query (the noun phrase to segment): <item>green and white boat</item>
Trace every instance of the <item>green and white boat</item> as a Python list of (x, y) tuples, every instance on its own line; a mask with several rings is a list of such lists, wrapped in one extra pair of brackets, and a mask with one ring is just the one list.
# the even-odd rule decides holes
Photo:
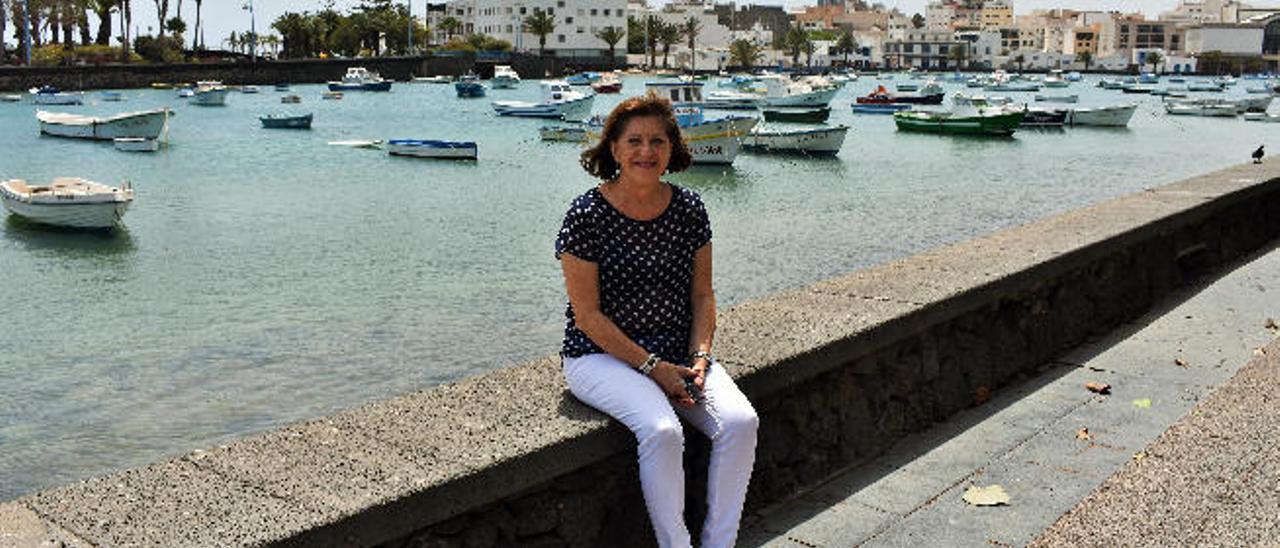
[(1011, 135), (1016, 131), (1026, 115), (1025, 109), (1019, 106), (991, 104), (981, 100), (972, 100), (964, 102), (957, 101), (957, 105), (953, 110), (944, 112), (911, 110), (894, 113), (894, 120), (898, 130), (950, 134), (989, 135)]

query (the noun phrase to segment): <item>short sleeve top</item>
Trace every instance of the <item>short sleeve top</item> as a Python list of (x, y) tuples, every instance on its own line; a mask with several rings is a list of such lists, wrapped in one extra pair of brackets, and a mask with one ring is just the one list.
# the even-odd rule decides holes
[[(654, 219), (641, 221), (627, 217), (611, 205), (596, 186), (575, 199), (566, 214), (555, 244), (557, 260), (564, 252), (598, 265), (600, 308), (628, 337), (646, 350), (674, 363), (687, 362), (692, 316), (691, 291), (695, 252), (711, 241), (712, 234), (708, 216), (700, 197), (692, 191), (671, 184), (671, 200), (666, 209)], [(571, 303), (565, 313), (567, 319), (561, 353), (565, 358), (605, 352), (577, 327)]]

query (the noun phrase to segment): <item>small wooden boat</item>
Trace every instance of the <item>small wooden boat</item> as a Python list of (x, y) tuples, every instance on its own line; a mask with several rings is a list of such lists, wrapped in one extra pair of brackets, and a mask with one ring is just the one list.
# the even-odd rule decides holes
[(74, 114), (37, 111), (36, 117), (40, 124), (40, 130), (42, 134), (61, 137), (106, 140), (122, 137), (158, 138), (167, 126), (170, 110), (165, 108), (144, 111), (124, 113), (108, 117), (97, 117)]
[(494, 75), (491, 80), (491, 84), (494, 89), (507, 89), (514, 88), (520, 83), (521, 79), (517, 72), (507, 65), (495, 65)]
[(1122, 105), (1071, 109), (1068, 118), (1068, 124), (1075, 126), (1126, 127), (1136, 110), (1137, 104)]
[(767, 108), (762, 110), (764, 120), (771, 122), (812, 123), (824, 123), (829, 118), (831, 107), (821, 107), (819, 108), (790, 108), (786, 109), (778, 108)]
[(1008, 105), (994, 105), (970, 97), (967, 103), (959, 104), (951, 111), (942, 112), (920, 111), (908, 111), (894, 113), (894, 120), (898, 130), (948, 134), (991, 135), (1012, 136), (1026, 116), (1026, 110)]
[(552, 118), (574, 121), (584, 120), (590, 116), (595, 94), (584, 94), (574, 90), (564, 81), (542, 81), (541, 85), (542, 91), (542, 100), (538, 103), (523, 101), (494, 101), (492, 106), (497, 114), (501, 116)]
[(326, 144), (333, 146), (345, 146), (355, 148), (380, 149), (384, 145), (384, 140), (340, 140), (338, 141), (331, 141)]
[(22, 99), (22, 95), (12, 94), (5, 94), (0, 96), (0, 102), (20, 102)]
[(285, 92), (290, 91), (290, 84), (286, 83), (278, 83), (274, 85), (274, 90), (278, 92)]
[(1248, 121), (1254, 121), (1275, 123), (1280, 122), (1280, 115), (1264, 113), (1249, 112), (1243, 115), (1244, 119)]
[(834, 155), (838, 153), (844, 141), (849, 126), (839, 125), (838, 126), (809, 129), (787, 130), (783, 131), (755, 129), (743, 138), (742, 146), (747, 149), (753, 149), (771, 152), (795, 152), (807, 154)]
[(485, 96), (487, 88), (480, 82), (478, 77), (474, 74), (467, 74), (460, 80), (454, 84), (456, 95), (460, 98), (476, 98)]
[(620, 93), (623, 85), (620, 79), (614, 73), (604, 73), (599, 80), (591, 83), (590, 86), (596, 93), (605, 94)]
[(117, 91), (104, 91), (99, 93), (99, 97), (102, 101), (107, 102), (120, 102), (125, 100), (123, 94)]
[(120, 187), (112, 187), (80, 178), (57, 178), (48, 185), (29, 185), (23, 180), (13, 179), (0, 183), (0, 198), (11, 213), (34, 222), (48, 225), (78, 228), (112, 228), (119, 222), (134, 198), (134, 191), (127, 182)]
[(80, 93), (67, 93), (59, 91), (58, 89), (50, 86), (40, 87), (29, 90), (32, 95), (33, 102), (37, 104), (46, 105), (79, 105), (83, 103), (83, 95)]
[(290, 94), (292, 95), (286, 95), (281, 97), (281, 103), (286, 104), (297, 104), (301, 103), (301, 96)]
[(378, 73), (370, 71), (364, 67), (350, 67), (340, 81), (328, 82), (329, 91), (363, 91), (386, 92), (391, 91), (392, 81), (383, 79)]
[(260, 93), (260, 88), (255, 85), (244, 85), (240, 87), (239, 91), (244, 94), (255, 94)]
[(1236, 117), (1240, 112), (1236, 105), (1232, 103), (1195, 103), (1167, 102), (1164, 106), (1167, 113), (1171, 115), (1189, 115), (1211, 117)]
[(1061, 127), (1065, 125), (1069, 114), (1068, 110), (1062, 109), (1040, 108), (1027, 108), (1026, 115), (1020, 125), (1020, 127)]
[(154, 152), (158, 150), (160, 145), (158, 139), (153, 139), (134, 137), (122, 137), (113, 139), (114, 147), (118, 150), (129, 152)]
[(882, 84), (866, 96), (856, 98), (855, 102), (852, 106), (853, 112), (880, 114), (890, 114), (899, 111), (911, 108), (910, 104), (898, 103), (895, 98)]
[(447, 76), (441, 75), (434, 75), (436, 76), (417, 77), (411, 78), (413, 83), (442, 84), (446, 84), (451, 83), (452, 80)]
[(322, 93), (322, 99), (327, 100), (339, 100), (343, 99), (343, 92), (339, 91), (326, 91)]
[(1042, 95), (1038, 94), (1034, 96), (1035, 102), (1058, 103), (1077, 103), (1079, 98), (1078, 94), (1060, 95)]
[(196, 87), (191, 98), (191, 104), (202, 106), (225, 106), (227, 97), (230, 90), (219, 82), (210, 81), (208, 82), (199, 82)]
[(386, 142), (389, 155), (421, 157), (419, 158), (456, 159), (477, 159), (478, 148), (475, 142), (468, 141), (425, 140), (409, 139), (394, 139)]
[(263, 128), (272, 129), (310, 129), (312, 124), (313, 114), (309, 114), (294, 116), (272, 115), (258, 117), (261, 123)]

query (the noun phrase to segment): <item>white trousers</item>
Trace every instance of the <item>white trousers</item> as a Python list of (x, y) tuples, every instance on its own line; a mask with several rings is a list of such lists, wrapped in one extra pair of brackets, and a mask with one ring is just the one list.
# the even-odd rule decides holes
[(578, 399), (620, 421), (634, 433), (638, 442), (639, 472), (643, 494), (659, 545), (664, 548), (690, 548), (691, 538), (684, 521), (685, 477), (683, 466), (684, 433), (676, 414), (683, 417), (712, 440), (707, 496), (708, 511), (699, 546), (703, 548), (731, 548), (735, 544), (744, 501), (755, 457), (758, 418), (752, 406), (723, 367), (714, 363), (707, 375), (704, 390), (705, 402), (687, 410), (673, 405), (657, 384), (610, 354), (593, 354), (564, 360), (564, 371), (570, 389)]

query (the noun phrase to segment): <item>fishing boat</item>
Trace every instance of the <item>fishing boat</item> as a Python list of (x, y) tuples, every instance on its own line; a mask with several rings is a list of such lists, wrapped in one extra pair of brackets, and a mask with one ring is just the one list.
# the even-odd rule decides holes
[(240, 92), (244, 94), (255, 94), (260, 93), (260, 88), (255, 85), (242, 85), (239, 89)]
[(1126, 127), (1137, 108), (1137, 104), (1122, 105), (1071, 109), (1068, 118), (1068, 124), (1075, 126), (1124, 127)]
[(855, 102), (852, 106), (853, 112), (880, 114), (891, 114), (895, 112), (911, 108), (910, 104), (900, 103), (896, 102), (895, 98), (882, 84), (866, 96), (856, 98)]
[(562, 80), (541, 81), (542, 100), (538, 102), (514, 101), (494, 101), (492, 105), (496, 113), (501, 116), (548, 118), (556, 118), (571, 121), (580, 121), (589, 117), (596, 94), (586, 94), (573, 90), (568, 83)]
[(1047, 74), (1042, 81), (1043, 86), (1046, 88), (1064, 88), (1069, 86), (1070, 82), (1065, 79), (1060, 69), (1054, 69)]
[(950, 111), (941, 112), (912, 110), (894, 113), (894, 120), (898, 130), (948, 134), (991, 135), (1004, 136), (1013, 135), (1027, 114), (1025, 109), (1011, 108), (1007, 105), (989, 105), (980, 100), (971, 99), (968, 104), (958, 104)]
[(1245, 113), (1243, 116), (1246, 121), (1254, 121), (1275, 123), (1280, 122), (1280, 115), (1254, 112), (1252, 113)]
[(753, 110), (759, 107), (762, 102), (762, 94), (736, 91), (710, 91), (704, 95), (703, 107), (713, 109), (738, 110)]
[(167, 108), (124, 113), (106, 117), (98, 117), (75, 114), (37, 111), (36, 117), (40, 124), (40, 133), (52, 136), (87, 139), (110, 140), (119, 137), (135, 137), (151, 139), (157, 139), (166, 128), (171, 111)]
[(771, 122), (812, 123), (812, 124), (823, 123), (828, 119), (831, 111), (830, 107), (822, 107), (818, 108), (770, 108), (762, 109), (762, 113), (764, 120)]
[(1065, 125), (1069, 114), (1068, 110), (1063, 109), (1037, 108), (1032, 107), (1026, 109), (1026, 114), (1019, 127), (1061, 127)]
[(596, 81), (590, 84), (591, 88), (597, 93), (604, 94), (620, 93), (623, 85), (621, 81), (615, 73), (605, 73)]
[(410, 82), (416, 83), (439, 84), (447, 84), (452, 82), (450, 77), (443, 75), (434, 75), (436, 76), (416, 77), (412, 78)]
[(17, 94), (4, 94), (0, 96), (0, 102), (19, 102), (22, 100), (22, 96)]
[(486, 87), (479, 81), (479, 77), (473, 73), (468, 73), (462, 77), (459, 81), (454, 84), (456, 95), (460, 98), (471, 98), (484, 97), (486, 93)]
[(1220, 92), (1225, 89), (1225, 85), (1221, 83), (1210, 81), (1196, 81), (1187, 83), (1187, 90), (1193, 92)]
[(208, 82), (198, 82), (191, 100), (191, 104), (203, 106), (224, 106), (230, 90), (218, 82), (210, 81)]
[(134, 191), (127, 182), (119, 187), (112, 187), (80, 178), (56, 178), (48, 185), (28, 185), (24, 180), (12, 179), (0, 183), (0, 196), (5, 206), (12, 214), (40, 224), (78, 228), (112, 228), (119, 222), (134, 198)]
[[(945, 91), (935, 80), (929, 80), (924, 85), (917, 87), (915, 91), (900, 93), (892, 96), (892, 102), (903, 104), (916, 104), (939, 105), (942, 103), (945, 97)], [(901, 90), (901, 86), (897, 87)]]
[(192, 98), (195, 94), (195, 89), (192, 87), (185, 87), (178, 89), (177, 94), (178, 98)]
[(158, 150), (160, 145), (158, 139), (151, 139), (135, 137), (121, 137), (113, 139), (113, 146), (118, 150), (129, 152), (154, 152)]
[(1211, 117), (1235, 117), (1240, 113), (1236, 105), (1229, 103), (1173, 102), (1167, 102), (1164, 106), (1167, 113), (1171, 115), (1189, 115)]
[(121, 92), (115, 91), (104, 91), (99, 93), (99, 97), (102, 101), (107, 102), (121, 102), (125, 100), (124, 96)]
[(321, 96), (323, 100), (339, 100), (343, 99), (343, 92), (339, 91), (324, 91)]
[(332, 81), (327, 84), (329, 91), (361, 91), (386, 92), (391, 91), (392, 81), (383, 79), (378, 73), (370, 71), (364, 67), (349, 67), (340, 81)]
[(759, 81), (764, 84), (765, 92), (762, 102), (763, 106), (774, 107), (827, 107), (840, 88), (835, 86), (815, 87), (803, 82), (794, 82), (781, 75), (763, 75)]
[(286, 83), (278, 83), (274, 85), (274, 90), (278, 92), (285, 92), (290, 91), (290, 84)]
[[(709, 164), (731, 164), (739, 153), (742, 138), (748, 134), (758, 121), (754, 116), (730, 116), (714, 119), (706, 119), (703, 111), (702, 82), (678, 82), (646, 82), (646, 88), (671, 99), (681, 134), (691, 154), (694, 163)], [(594, 134), (589, 138), (596, 138), (599, 134)]]
[(259, 119), (263, 128), (268, 129), (310, 129), (312, 124), (313, 114), (309, 113), (304, 115), (274, 115), (260, 116)]
[(519, 74), (508, 65), (495, 65), (494, 75), (491, 80), (491, 84), (494, 89), (504, 89), (515, 88), (521, 81)]
[(834, 155), (838, 153), (844, 141), (849, 126), (837, 125), (838, 126), (807, 129), (781, 130), (768, 130), (756, 128), (743, 138), (742, 147), (767, 152), (794, 152), (818, 155)]
[(424, 158), (453, 159), (477, 159), (477, 143), (470, 141), (424, 140), (412, 139), (394, 139), (386, 141), (386, 147), (389, 154), (397, 156), (408, 156)]
[(581, 125), (567, 126), (544, 126), (539, 129), (539, 135), (542, 141), (588, 142), (588, 137), (587, 127)]
[(571, 85), (584, 86), (588, 86), (593, 82), (599, 79), (599, 74), (594, 72), (582, 72), (584, 73), (573, 74), (566, 77), (564, 81)]
[(286, 104), (297, 104), (301, 103), (301, 97), (294, 94), (289, 94), (281, 97), (281, 103)]
[(46, 105), (79, 105), (83, 103), (83, 95), (80, 93), (68, 93), (59, 91), (58, 88), (47, 86), (37, 88), (33, 88), (29, 91), (35, 104)]

